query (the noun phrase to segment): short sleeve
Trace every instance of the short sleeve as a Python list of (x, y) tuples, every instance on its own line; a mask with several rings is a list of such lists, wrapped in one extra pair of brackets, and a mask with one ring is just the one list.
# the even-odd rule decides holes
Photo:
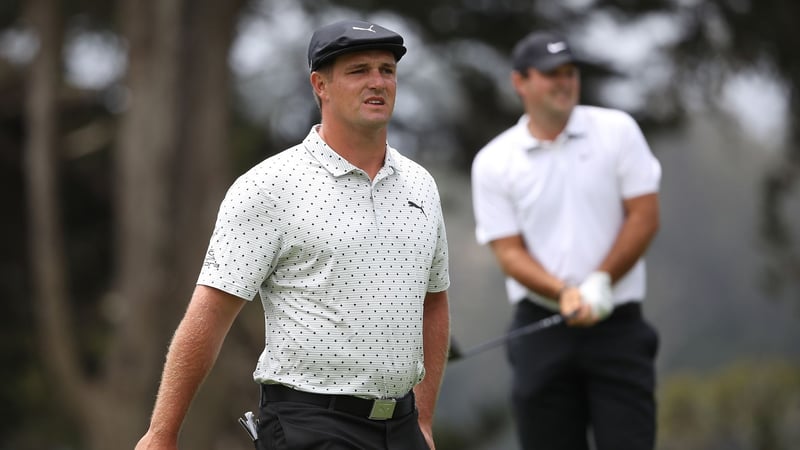
[(439, 220), (437, 241), (429, 275), (427, 292), (440, 292), (446, 290), (449, 286), (450, 282), (449, 277), (449, 264), (448, 245), (446, 233), (446, 229), (440, 202), (437, 195), (437, 203), (439, 206)]
[(617, 168), (620, 182), (620, 190), (623, 198), (630, 198), (652, 193), (658, 192), (661, 178), (661, 165), (652, 152), (641, 130), (633, 118), (626, 114), (627, 125), (623, 129), (623, 136)]
[(252, 300), (256, 295), (261, 284), (271, 274), (281, 246), (281, 234), (276, 225), (279, 221), (274, 210), (274, 203), (264, 191), (247, 177), (243, 176), (236, 181), (228, 191), (220, 207), (215, 226), (197, 283), (213, 287), (247, 300)]
[(515, 209), (501, 172), (486, 154), (479, 154), (474, 160), (471, 171), (471, 179), (473, 207), (476, 224), (476, 239), (479, 244), (484, 245), (498, 238), (520, 234), (520, 228), (514, 213)]

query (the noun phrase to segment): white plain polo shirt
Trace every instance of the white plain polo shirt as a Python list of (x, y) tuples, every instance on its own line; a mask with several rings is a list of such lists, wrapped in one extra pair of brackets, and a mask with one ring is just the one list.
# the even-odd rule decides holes
[(234, 183), (223, 200), (198, 282), (251, 301), (259, 293), (265, 310), (266, 344), (253, 375), (258, 383), (280, 383), (308, 392), (355, 395), (376, 398), (399, 397), (409, 392), (424, 376), (422, 330), (423, 301), (427, 292), (441, 292), (449, 287), (447, 241), (437, 185), (426, 170), (387, 145), (385, 164), (372, 183), (366, 173), (348, 163), (324, 143), (314, 127), (302, 143), (269, 158), (252, 168)]
[[(472, 167), (472, 187), (477, 241), (482, 245), (499, 238), (521, 235), (532, 255), (553, 275), (574, 284), (579, 283), (600, 264), (610, 249), (623, 223), (624, 213), (622, 200), (658, 191), (662, 169), (633, 118), (621, 111), (589, 106), (576, 106), (564, 131), (554, 142), (541, 142), (532, 137), (527, 129), (528, 117), (524, 114), (517, 124), (494, 138), (475, 157)], [(614, 285), (613, 291), (615, 304), (629, 301), (642, 301), (646, 288), (644, 259), (640, 259), (629, 272)], [(526, 297), (557, 311), (557, 303), (532, 292), (510, 277), (506, 281), (507, 295), (513, 304)]]

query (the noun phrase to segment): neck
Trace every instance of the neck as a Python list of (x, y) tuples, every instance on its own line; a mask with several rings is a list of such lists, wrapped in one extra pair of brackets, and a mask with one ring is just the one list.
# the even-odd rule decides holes
[(334, 123), (323, 121), (318, 131), (320, 136), (334, 151), (356, 167), (363, 170), (373, 179), (383, 165), (385, 159), (387, 130), (385, 126), (373, 129), (364, 129), (356, 131), (348, 128), (339, 127)]
[(570, 115), (564, 116), (557, 116), (545, 114), (537, 114), (529, 111), (529, 120), (527, 128), (533, 137), (539, 140), (552, 141), (556, 139), (565, 129)]

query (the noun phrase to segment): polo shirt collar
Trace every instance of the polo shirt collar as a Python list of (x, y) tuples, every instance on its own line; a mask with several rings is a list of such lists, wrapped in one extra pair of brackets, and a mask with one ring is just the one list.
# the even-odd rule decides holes
[[(304, 140), (303, 143), (308, 152), (329, 172), (335, 177), (338, 177), (359, 169), (333, 150), (321, 137), (318, 133), (318, 129), (319, 125), (314, 125)], [(397, 151), (392, 148), (387, 143), (384, 164), (381, 172), (388, 170), (389, 174), (399, 171), (400, 167), (394, 154)]]
[[(528, 129), (529, 115), (523, 114), (518, 121), (515, 127), (514, 137), (516, 142), (520, 147), (532, 150), (544, 147), (543, 142), (531, 135)], [(564, 131), (558, 137), (564, 136), (567, 140), (582, 137), (586, 134), (586, 121), (580, 107), (576, 107), (571, 114)]]

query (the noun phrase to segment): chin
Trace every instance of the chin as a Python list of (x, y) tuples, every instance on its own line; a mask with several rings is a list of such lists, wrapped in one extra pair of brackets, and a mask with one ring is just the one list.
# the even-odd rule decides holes
[(372, 125), (377, 126), (384, 126), (388, 125), (389, 121), (390, 121), (391, 115), (386, 115), (384, 116), (372, 116), (363, 118), (363, 123)]

